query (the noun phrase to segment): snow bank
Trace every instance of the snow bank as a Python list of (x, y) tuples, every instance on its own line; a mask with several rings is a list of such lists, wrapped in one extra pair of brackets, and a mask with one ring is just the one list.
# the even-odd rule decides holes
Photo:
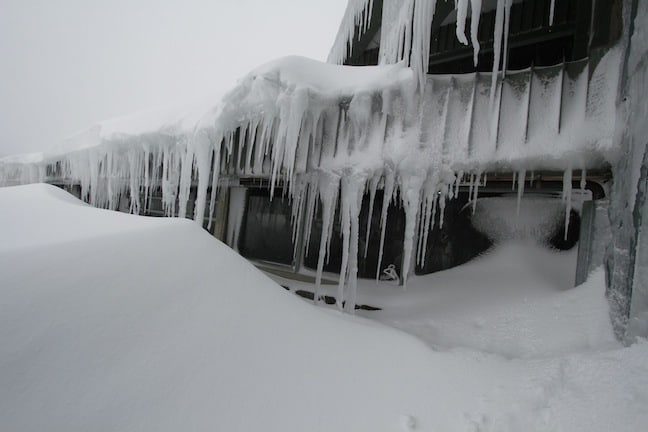
[(97, 209), (80, 203), (52, 186), (36, 185), (0, 189), (0, 237), (9, 239), (0, 251), (0, 430), (37, 430), (66, 431), (87, 430), (372, 431), (415, 430), (580, 431), (639, 431), (647, 422), (648, 376), (645, 366), (648, 345), (643, 341), (629, 348), (601, 347), (600, 351), (574, 352), (557, 357), (512, 360), (471, 350), (432, 351), (414, 338), (370, 321), (311, 306), (279, 287), (222, 244), (191, 223), (182, 220), (145, 218)]

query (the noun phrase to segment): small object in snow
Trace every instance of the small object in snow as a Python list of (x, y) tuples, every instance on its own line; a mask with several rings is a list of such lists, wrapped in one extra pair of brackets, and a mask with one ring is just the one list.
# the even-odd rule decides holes
[(399, 276), (397, 272), (396, 271), (395, 266), (394, 264), (390, 264), (381, 272), (383, 273), (380, 277), (381, 282), (382, 281), (394, 281), (398, 282), (399, 280)]

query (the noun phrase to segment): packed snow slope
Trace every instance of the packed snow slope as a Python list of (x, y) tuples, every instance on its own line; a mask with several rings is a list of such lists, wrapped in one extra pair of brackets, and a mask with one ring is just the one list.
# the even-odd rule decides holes
[(647, 343), (640, 342), (628, 348), (615, 346), (540, 358), (513, 359), (469, 349), (432, 350), (416, 338), (372, 321), (312, 306), (281, 288), (195, 224), (179, 219), (154, 219), (97, 209), (84, 204), (50, 185), (32, 185), (0, 189), (0, 354), (0, 429), (10, 431), (152, 430), (301, 431), (549, 431), (639, 431), (648, 423), (648, 392)]

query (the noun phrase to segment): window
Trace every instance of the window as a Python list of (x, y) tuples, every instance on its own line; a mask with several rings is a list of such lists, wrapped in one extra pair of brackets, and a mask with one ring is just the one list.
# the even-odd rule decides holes
[(293, 257), (294, 245), (292, 239), (293, 233), (291, 221), (292, 207), (287, 198), (282, 198), (280, 190), (275, 192), (274, 198), (270, 200), (269, 189), (248, 189), (245, 208), (238, 245), (239, 251), (246, 258), (279, 264), (292, 265), (294, 261)]

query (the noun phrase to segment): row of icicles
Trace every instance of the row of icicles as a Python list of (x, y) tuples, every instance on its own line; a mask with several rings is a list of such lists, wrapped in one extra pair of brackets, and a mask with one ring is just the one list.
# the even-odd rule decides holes
[[(330, 170), (317, 169), (282, 179), (292, 206), (293, 241), (303, 231), (305, 235), (304, 251), (295, 250), (295, 256), (309, 251), (313, 222), (319, 206), (322, 214), (322, 228), (319, 246), (315, 290), (315, 301), (321, 297), (321, 285), (323, 269), (330, 252), (331, 238), (335, 222), (340, 223), (343, 239), (343, 254), (337, 294), (337, 307), (351, 313), (355, 310), (357, 288), (358, 258), (367, 255), (367, 241), (364, 250), (359, 250), (360, 224), (365, 222), (367, 235), (381, 235), (376, 279), (382, 269), (388, 209), (392, 202), (400, 201), (405, 214), (405, 229), (400, 282), (405, 286), (413, 264), (424, 265), (429, 234), (435, 224), (442, 228), (446, 201), (458, 196), (460, 186), (467, 187), (470, 204), (474, 212), (480, 188), (487, 184), (487, 173), (468, 174), (447, 172), (443, 174), (432, 172), (421, 175), (387, 169), (371, 172), (338, 172)], [(209, 203), (209, 229), (215, 213), (216, 196), (220, 181), (220, 152), (213, 151), (200, 157), (176, 145), (165, 147), (156, 147), (117, 153), (96, 150), (68, 155), (58, 162), (58, 174), (63, 178), (74, 179), (81, 187), (82, 198), (95, 206), (114, 209), (118, 208), (122, 196), (129, 197), (129, 211), (136, 214), (145, 213), (150, 208), (153, 192), (157, 189), (161, 190), (164, 213), (168, 216), (186, 217), (191, 187), (198, 176), (198, 185), (193, 219), (202, 224), (206, 204)], [(563, 176), (563, 197), (565, 208), (565, 236), (567, 234), (572, 201), (572, 168), (567, 168)], [(527, 180), (533, 182), (534, 175), (527, 176), (525, 168), (513, 173), (513, 189), (517, 189), (518, 211)], [(384, 191), (380, 209), (380, 233), (369, 233), (378, 189)], [(369, 199), (369, 213), (366, 221), (359, 220), (364, 195)], [(209, 182), (200, 182), (200, 164), (204, 173), (210, 174)], [(581, 171), (581, 188), (585, 188), (585, 170)], [(229, 153), (232, 148), (225, 144), (224, 149)], [(334, 217), (339, 208), (339, 221)]]

